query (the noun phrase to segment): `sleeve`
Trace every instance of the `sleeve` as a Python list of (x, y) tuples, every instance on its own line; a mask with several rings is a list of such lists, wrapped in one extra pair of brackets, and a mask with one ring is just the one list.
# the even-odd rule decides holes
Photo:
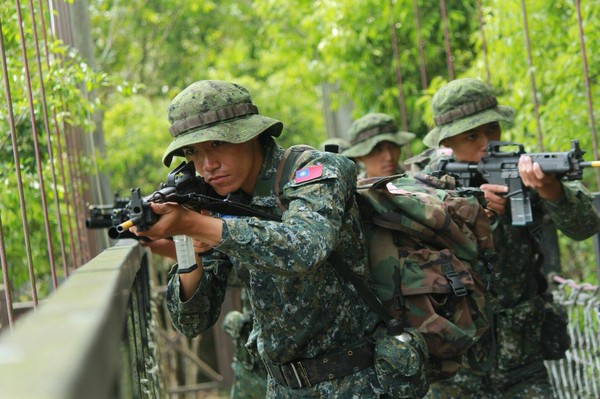
[(212, 255), (203, 257), (203, 274), (197, 290), (189, 300), (183, 303), (180, 298), (180, 281), (175, 266), (170, 272), (170, 277), (167, 288), (167, 306), (173, 324), (176, 329), (191, 338), (210, 328), (218, 319), (226, 291), (228, 279), (232, 269), (231, 262), (223, 255), (216, 252)]
[[(346, 203), (352, 198), (356, 184), (356, 166), (351, 160), (336, 154), (314, 151), (310, 158), (296, 168), (296, 176), (283, 187), (282, 201), (288, 204), (288, 209), (282, 216), (282, 222), (266, 221), (254, 218), (225, 219), (222, 243), (216, 249), (228, 255), (237, 266), (284, 276), (296, 276), (310, 272), (312, 267), (324, 261), (335, 247), (339, 239)], [(304, 175), (309, 177), (297, 178)]]
[(542, 200), (543, 206), (545, 210), (550, 216), (558, 229), (571, 239), (578, 240), (583, 240), (588, 238), (597, 233), (600, 229), (600, 218), (592, 203), (592, 196), (586, 188), (578, 181), (562, 181), (563, 194), (557, 202)]

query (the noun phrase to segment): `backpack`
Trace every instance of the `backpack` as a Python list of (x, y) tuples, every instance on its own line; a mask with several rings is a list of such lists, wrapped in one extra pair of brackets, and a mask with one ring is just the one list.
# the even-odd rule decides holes
[[(366, 288), (357, 286), (357, 281), (345, 271), (342, 276), (352, 282), (371, 307), (381, 316), (390, 330), (389, 319), (398, 321), (401, 326), (416, 328), (425, 338), (429, 355), (428, 381), (432, 382), (452, 377), (459, 371), (465, 354), (490, 327), (493, 296), (492, 282), (494, 251), (491, 225), (480, 201), (482, 190), (457, 188), (452, 177), (446, 176), (439, 178), (427, 175), (396, 175), (388, 177), (358, 180), (356, 196), (366, 233), (371, 274), (377, 288), (376, 299)], [(314, 148), (306, 146), (293, 146), (288, 149), (279, 165), (275, 186), (277, 202), (283, 210), (279, 197), (297, 164)], [(485, 368), (475, 363), (474, 356), (469, 356), (470, 367)]]
[[(481, 193), (478, 189), (457, 189), (450, 175), (440, 178), (418, 174), (412, 177), (401, 175), (358, 181), (357, 197), (367, 237), (371, 275), (377, 287), (377, 295), (389, 314), (404, 325), (415, 327), (425, 338), (429, 353), (429, 378), (431, 382), (452, 377), (459, 371), (465, 354), (490, 327), (492, 322), (491, 308), (494, 298), (492, 285), (494, 252), (491, 224), (477, 196)], [(471, 367), (482, 368), (470, 356)]]

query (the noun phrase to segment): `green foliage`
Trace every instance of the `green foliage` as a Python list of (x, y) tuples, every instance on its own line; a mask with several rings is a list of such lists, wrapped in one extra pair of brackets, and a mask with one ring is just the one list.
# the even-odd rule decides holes
[[(124, 187), (162, 182), (164, 171), (150, 178), (155, 167), (158, 171), (163, 148), (169, 139), (164, 121), (165, 104), (182, 88), (199, 79), (233, 80), (248, 87), (261, 113), (280, 119), (286, 127), (280, 141), (282, 145), (305, 143), (316, 145), (326, 137), (323, 116), (323, 84), (335, 88), (330, 100), (333, 110), (351, 104), (354, 119), (370, 111), (391, 113), (402, 125), (399, 86), (395, 70), (400, 70), (408, 129), (422, 138), (432, 126), (430, 99), (434, 92), (449, 79), (444, 28), (439, 3), (408, 0), (241, 0), (204, 1), (180, 0), (175, 3), (165, 0), (120, 2), (97, 0), (90, 3), (100, 69), (117, 73), (127, 81), (141, 83), (146, 87), (140, 95), (121, 103), (121, 97), (112, 98), (104, 120), (110, 158), (106, 166), (113, 176), (113, 185)], [(487, 81), (487, 70), (501, 102), (516, 108), (517, 116), (514, 124), (506, 127), (504, 138), (524, 143), (529, 151), (538, 151), (538, 126), (534, 110), (530, 70), (535, 73), (540, 122), (545, 151), (567, 151), (570, 138), (579, 138), (589, 160), (593, 158), (590, 123), (574, 2), (565, 0), (550, 3), (540, 0), (526, 2), (533, 68), (529, 67), (521, 3), (496, 0), (482, 1), (483, 32), (479, 27), (478, 11), (472, 1), (445, 2), (454, 77), (479, 77)], [(582, 12), (593, 93), (597, 89), (599, 29), (594, 29), (598, 11), (593, 3), (583, 3)], [(422, 44), (427, 87), (421, 82), (419, 39)], [(131, 183), (131, 171), (143, 171), (144, 180)], [(417, 139), (411, 143), (412, 154), (421, 151), (424, 145)], [(563, 256), (568, 257), (576, 244), (563, 243)], [(392, 25), (397, 37), (398, 61), (394, 55)], [(591, 187), (596, 174), (586, 171), (585, 182)], [(418, 7), (420, 30), (416, 29), (415, 3)], [(591, 254), (579, 264), (593, 264)], [(578, 252), (592, 254), (588, 243), (584, 243), (586, 250)], [(582, 276), (594, 274), (589, 266)], [(483, 52), (484, 37), (487, 52)]]
[[(536, 120), (530, 71), (534, 73), (539, 107), (540, 126), (545, 151), (562, 151), (568, 149), (570, 139), (578, 138), (583, 148), (592, 150), (586, 91), (576, 13), (573, 1), (558, 1), (554, 2), (532, 1), (526, 3), (533, 68), (529, 67), (523, 24), (523, 10), (518, 2), (490, 1), (484, 10), (486, 23), (485, 32), (489, 49), (488, 62), (491, 67), (491, 84), (496, 90), (502, 103), (516, 108), (517, 114), (514, 124), (508, 131), (505, 138), (524, 143), (532, 151), (539, 151), (537, 139), (538, 124)], [(597, 11), (592, 4), (582, 2), (583, 27), (586, 38), (588, 60), (591, 78), (597, 75), (600, 55), (593, 49), (598, 41), (599, 32), (594, 28)], [(480, 56), (465, 76), (485, 77), (483, 60)]]
[[(159, 188), (159, 183), (164, 181), (168, 171), (162, 164), (161, 160), (164, 149), (168, 143), (168, 124), (166, 117), (167, 99), (157, 99), (153, 100), (143, 96), (138, 95), (129, 97), (120, 97), (109, 110), (104, 113), (103, 128), (108, 158), (98, 161), (100, 170), (107, 170), (113, 180), (113, 187), (119, 192), (120, 196), (128, 196), (130, 188), (140, 187), (143, 195), (147, 195)], [(156, 114), (155, 109), (165, 109), (164, 113)]]

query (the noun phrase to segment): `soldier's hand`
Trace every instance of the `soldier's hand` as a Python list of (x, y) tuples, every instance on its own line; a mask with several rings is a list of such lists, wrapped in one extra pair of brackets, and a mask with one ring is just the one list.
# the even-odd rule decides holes
[(188, 209), (176, 203), (151, 203), (152, 212), (160, 216), (157, 222), (144, 231), (140, 231), (136, 228), (131, 229), (137, 236), (146, 236), (153, 240), (158, 240), (162, 238), (175, 236), (180, 234), (192, 236), (188, 232), (191, 222), (198, 213)]
[[(505, 195), (508, 191), (508, 187), (504, 185), (490, 184), (484, 184), (479, 187), (484, 191), (484, 196), (487, 203), (486, 208), (491, 211), (497, 214), (504, 214), (507, 199)], [(489, 212), (487, 216), (490, 216)]]
[(559, 201), (562, 191), (562, 187), (559, 180), (552, 174), (544, 174), (538, 162), (534, 163), (530, 157), (526, 155), (522, 155), (519, 160), (518, 168), (519, 170), (519, 175), (524, 185), (537, 191), (541, 198), (551, 201)]

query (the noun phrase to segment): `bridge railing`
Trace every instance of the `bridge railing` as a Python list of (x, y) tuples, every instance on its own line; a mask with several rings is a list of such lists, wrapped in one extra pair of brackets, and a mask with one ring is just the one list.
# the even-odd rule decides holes
[(152, 344), (158, 331), (154, 327), (149, 274), (149, 255), (135, 240), (121, 240), (117, 245), (106, 250), (79, 269), (52, 295), (39, 307), (23, 316), (12, 330), (0, 334), (0, 397), (17, 399), (56, 398), (141, 398), (166, 397), (157, 358), (156, 345)]

